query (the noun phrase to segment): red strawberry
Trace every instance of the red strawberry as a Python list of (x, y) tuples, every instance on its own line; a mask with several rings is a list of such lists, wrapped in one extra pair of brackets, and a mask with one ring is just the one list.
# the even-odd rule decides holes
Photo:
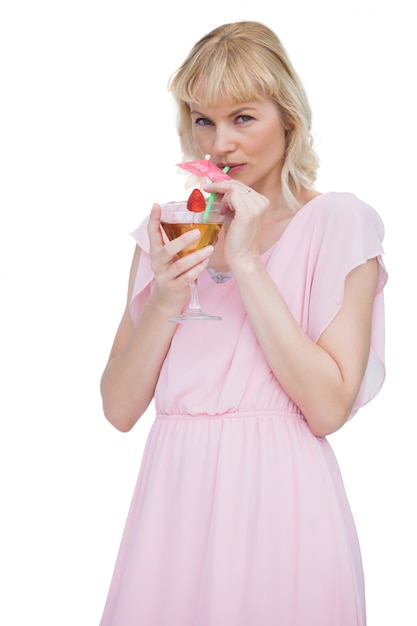
[(206, 202), (204, 197), (201, 191), (197, 188), (192, 190), (187, 202), (187, 210), (195, 212), (201, 212), (205, 210), (206, 206)]

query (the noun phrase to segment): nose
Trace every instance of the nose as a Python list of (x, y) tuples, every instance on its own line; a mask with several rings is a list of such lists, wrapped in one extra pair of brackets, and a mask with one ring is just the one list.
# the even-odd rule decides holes
[(215, 133), (213, 148), (213, 154), (221, 156), (234, 151), (236, 148), (236, 142), (234, 133), (232, 128), (228, 125), (217, 125)]

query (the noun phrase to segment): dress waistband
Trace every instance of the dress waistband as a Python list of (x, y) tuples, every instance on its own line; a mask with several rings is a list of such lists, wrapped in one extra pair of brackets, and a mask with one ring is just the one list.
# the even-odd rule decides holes
[(191, 415), (193, 414), (177, 413), (164, 413), (157, 410), (156, 419), (167, 420), (211, 420), (234, 419), (249, 419), (267, 417), (284, 417), (306, 421), (304, 416), (300, 411), (270, 410), (263, 411), (259, 410), (255, 410), (251, 411), (228, 411), (221, 413), (212, 414), (202, 413)]

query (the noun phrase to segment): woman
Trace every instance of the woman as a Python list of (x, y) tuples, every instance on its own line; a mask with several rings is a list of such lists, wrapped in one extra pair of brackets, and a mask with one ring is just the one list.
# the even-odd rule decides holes
[[(165, 245), (161, 234), (159, 205), (154, 204), (150, 217), (133, 234), (137, 244), (131, 270), (127, 304), (101, 383), (105, 416), (118, 430), (129, 431), (155, 398), (156, 418), (151, 429), (101, 624), (116, 626), (363, 626), (366, 622), (363, 578), (359, 545), (338, 466), (326, 437), (337, 430), (380, 390), (384, 377), (384, 318), (382, 290), (387, 278), (381, 258), (383, 226), (376, 211), (350, 193), (320, 193), (313, 188), (318, 165), (310, 135), (311, 114), (304, 90), (280, 42), (268, 28), (252, 21), (220, 26), (199, 41), (169, 83), (179, 109), (178, 126), (185, 161), (209, 154), (220, 169), (228, 165), (231, 180), (207, 184), (204, 191), (218, 194), (227, 217), (216, 244), (179, 259), (177, 253), (197, 236), (194, 230)], [(166, 320), (182, 311), (189, 299), (189, 283), (198, 277), (202, 307), (220, 313), (223, 322), (192, 322), (176, 325)]]

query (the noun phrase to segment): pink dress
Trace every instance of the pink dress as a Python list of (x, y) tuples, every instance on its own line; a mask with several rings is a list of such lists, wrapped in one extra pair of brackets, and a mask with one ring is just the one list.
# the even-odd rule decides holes
[[(206, 271), (199, 281), (200, 302), (207, 311), (223, 316), (219, 322), (188, 322), (178, 326), (159, 378), (155, 396), (156, 417), (150, 432), (100, 626), (364, 626), (366, 622), (363, 577), (360, 551), (354, 524), (337, 463), (327, 439), (314, 436), (299, 409), (284, 392), (265, 359), (246, 316), (234, 279), (217, 285)], [(315, 342), (340, 309), (346, 276), (353, 268), (376, 256), (380, 264), (373, 316), (372, 343), (367, 371), (352, 414), (377, 394), (384, 380), (384, 323), (383, 290), (387, 276), (381, 259), (384, 227), (376, 211), (350, 193), (329, 193), (314, 198), (297, 213), (278, 242), (261, 257), (300, 326)], [(132, 319), (136, 321), (153, 286), (145, 222), (132, 234), (143, 251), (131, 305)]]

